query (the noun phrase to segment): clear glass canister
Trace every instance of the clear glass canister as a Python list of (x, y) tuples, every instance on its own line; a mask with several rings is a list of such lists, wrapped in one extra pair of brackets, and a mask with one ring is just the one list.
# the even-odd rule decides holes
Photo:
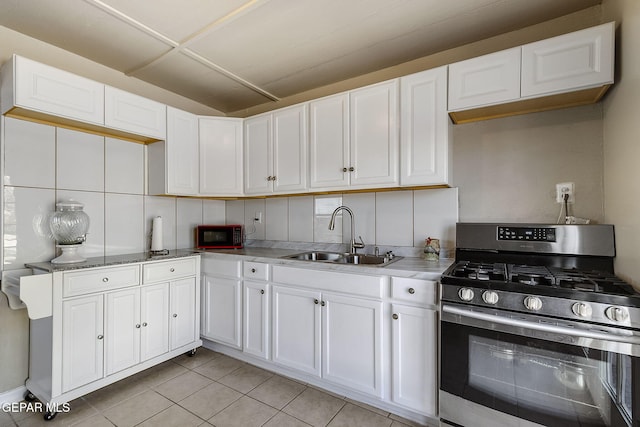
[(79, 244), (85, 241), (90, 222), (89, 216), (83, 210), (84, 204), (73, 201), (66, 202), (61, 202), (56, 204), (57, 209), (51, 219), (50, 225), (51, 231), (58, 244), (65, 245)]

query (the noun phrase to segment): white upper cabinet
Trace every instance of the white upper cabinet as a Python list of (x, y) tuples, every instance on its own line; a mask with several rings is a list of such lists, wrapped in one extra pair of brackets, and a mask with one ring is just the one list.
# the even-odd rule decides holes
[(496, 104), (516, 100), (520, 97), (520, 81), (521, 47), (510, 49), (466, 60), (449, 65), (449, 82), (448, 109), (452, 111), (485, 105)]
[(307, 105), (305, 104), (275, 111), (275, 112), (246, 119), (244, 124), (245, 134), (244, 181), (246, 195), (261, 195), (273, 193), (292, 193), (305, 191), (307, 187)]
[(326, 189), (345, 188), (349, 185), (349, 169), (350, 165), (349, 146), (349, 97), (347, 93), (343, 93), (314, 101), (309, 103), (309, 121), (310, 135), (309, 140), (310, 188), (314, 190)]
[(398, 184), (398, 130), (397, 126), (398, 106), (398, 80), (396, 79), (355, 90), (350, 92), (350, 157), (351, 161), (349, 166), (351, 187), (357, 188), (394, 186)]
[(173, 108), (167, 107), (167, 141), (160, 141), (147, 145), (148, 162), (149, 194), (154, 195), (170, 194), (175, 195), (197, 195), (199, 191), (199, 179), (198, 166), (199, 162), (198, 143), (198, 117), (193, 114)]
[(242, 119), (209, 117), (199, 117), (199, 148), (200, 194), (212, 196), (223, 195), (242, 195), (243, 190), (242, 171), (243, 158), (242, 141)]
[(158, 139), (165, 139), (166, 135), (166, 105), (109, 86), (105, 86), (105, 107), (104, 118), (105, 126), (110, 128)]
[(522, 97), (556, 93), (593, 86), (613, 83), (614, 77), (614, 40), (615, 24), (613, 22), (522, 46)]
[(448, 184), (450, 177), (450, 161), (451, 157), (449, 145), (451, 122), (447, 113), (447, 66), (437, 68), (400, 78), (401, 119), (400, 136), (400, 184), (404, 186), (409, 185), (429, 185)]
[(12, 59), (5, 63), (2, 69), (1, 106), (2, 115), (15, 108), (28, 110), (25, 115), (33, 116), (30, 112), (36, 113), (35, 118), (43, 118), (55, 116), (65, 119), (99, 125), (104, 125), (104, 85), (88, 79), (13, 54)]

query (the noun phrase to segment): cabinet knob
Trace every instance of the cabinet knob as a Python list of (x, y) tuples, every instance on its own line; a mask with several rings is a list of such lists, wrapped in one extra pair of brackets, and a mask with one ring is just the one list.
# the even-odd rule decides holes
[(319, 304), (319, 300), (318, 299), (314, 299), (314, 304), (317, 304), (315, 305)]
[(171, 267), (173, 268), (170, 268), (170, 272), (172, 273), (175, 272), (175, 268)]
[(107, 282), (109, 281), (109, 278), (107, 277), (105, 277), (101, 280), (106, 283)]
[(395, 312), (392, 316), (393, 319), (396, 320), (399, 318), (398, 314), (395, 314)]
[(263, 294), (266, 292), (263, 290), (261, 290), (260, 293)]
[(325, 301), (321, 301), (321, 306), (325, 307), (324, 306), (326, 305)]
[(141, 325), (144, 327), (148, 326), (148, 324), (149, 323), (145, 322)]
[(178, 316), (175, 312), (172, 317), (177, 318)]
[(101, 340), (105, 337), (102, 335), (98, 335), (97, 338), (99, 340)]
[(276, 176), (273, 176), (272, 179), (274, 181), (277, 179)]
[(136, 328), (140, 328), (142, 326), (140, 324), (136, 324), (135, 326)]
[(250, 272), (251, 270), (251, 273), (256, 273), (256, 269), (255, 268), (251, 268)]
[(268, 176), (267, 179), (267, 181), (271, 181), (271, 176)]
[(348, 170), (348, 168), (344, 167), (342, 169), (343, 172), (347, 172)]
[(351, 172), (355, 171), (355, 168), (353, 167), (349, 167), (349, 171)]
[(413, 294), (415, 293), (415, 289), (413, 288), (409, 288), (408, 290), (409, 294)]

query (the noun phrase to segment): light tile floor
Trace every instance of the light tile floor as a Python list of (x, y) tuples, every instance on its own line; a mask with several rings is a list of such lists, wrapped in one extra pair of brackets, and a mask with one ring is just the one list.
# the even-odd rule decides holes
[(93, 427), (114, 426), (175, 427), (203, 426), (232, 427), (236, 426), (297, 427), (319, 426), (340, 427), (405, 427), (413, 423), (389, 413), (315, 388), (200, 347), (194, 357), (181, 356), (70, 402), (70, 412), (58, 414), (54, 420), (45, 422), (41, 413), (25, 412), (0, 412), (0, 427), (57, 426)]

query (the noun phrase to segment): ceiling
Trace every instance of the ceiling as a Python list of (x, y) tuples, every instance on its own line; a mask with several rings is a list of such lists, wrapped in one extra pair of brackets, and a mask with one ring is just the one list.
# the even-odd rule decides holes
[(281, 99), (303, 92), (561, 16), (599, 4), (600, 0), (0, 0), (0, 25), (56, 46), (226, 113), (230, 113)]

